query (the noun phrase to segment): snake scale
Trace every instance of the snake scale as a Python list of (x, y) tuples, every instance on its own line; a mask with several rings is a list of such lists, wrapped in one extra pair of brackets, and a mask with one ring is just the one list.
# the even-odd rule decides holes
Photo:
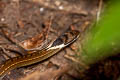
[(40, 62), (52, 56), (58, 52), (62, 49), (64, 48), (75, 41), (79, 36), (79, 31), (77, 30), (72, 30), (68, 31), (59, 36), (56, 40), (47, 47), (42, 49), (43, 50), (34, 50), (28, 51), (28, 54), (27, 55), (14, 57), (11, 59), (6, 60), (3, 64), (0, 65), (0, 79), (1, 79), (9, 72), (14, 69), (25, 66), (30, 65), (35, 63)]

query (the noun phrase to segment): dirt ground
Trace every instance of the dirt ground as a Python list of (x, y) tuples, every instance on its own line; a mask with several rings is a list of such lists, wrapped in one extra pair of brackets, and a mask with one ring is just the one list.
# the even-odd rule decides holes
[[(73, 28), (79, 30), (82, 34), (92, 23), (96, 18), (97, 10), (98, 10), (99, 0), (0, 0), (0, 48), (1, 46), (0, 53), (0, 63), (2, 63), (8, 59), (14, 57), (18, 56), (19, 54), (26, 55), (24, 48), (25, 49), (32, 49), (37, 47), (41, 47), (41, 48), (45, 46), (51, 41), (52, 41), (65, 31), (65, 30), (69, 28)], [(101, 61), (93, 65), (85, 72), (81, 73), (75, 68), (71, 68), (71, 60), (66, 57), (66, 55), (74, 55), (78, 46), (79, 40), (78, 41), (61, 51), (59, 53), (52, 57), (42, 62), (38, 63), (28, 66), (15, 69), (9, 72), (3, 79), (4, 80), (100, 80), (104, 78), (104, 79), (109, 80), (116, 80), (119, 75), (120, 71), (119, 70), (119, 56), (115, 57), (109, 58), (103, 61)]]

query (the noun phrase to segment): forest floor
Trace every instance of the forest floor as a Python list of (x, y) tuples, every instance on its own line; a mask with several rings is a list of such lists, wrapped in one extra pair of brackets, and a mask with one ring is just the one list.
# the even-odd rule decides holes
[[(0, 53), (0, 63), (2, 63), (8, 59), (19, 55), (14, 52), (18, 52), (23, 55), (26, 55), (24, 49), (32, 49), (37, 47), (41, 47), (42, 48), (47, 45), (50, 41), (52, 41), (69, 28), (75, 29), (80, 31), (82, 35), (86, 29), (91, 25), (96, 18), (97, 12), (99, 8), (99, 5), (100, 1), (98, 0), (0, 0), (0, 48), (1, 46)], [(85, 72), (80, 72), (75, 68), (71, 68), (72, 58), (68, 56), (71, 56), (77, 53), (77, 49), (79, 45), (78, 44), (80, 40), (77, 40), (77, 41), (68, 47), (64, 49), (57, 54), (50, 58), (42, 62), (28, 66), (15, 69), (9, 72), (3, 79), (4, 80), (54, 80), (52, 79), (59, 80), (102, 80), (100, 79), (115, 80), (118, 76), (120, 71), (118, 71), (119, 65), (119, 61), (118, 57), (120, 56), (111, 57), (103, 61), (101, 61), (93, 65)]]

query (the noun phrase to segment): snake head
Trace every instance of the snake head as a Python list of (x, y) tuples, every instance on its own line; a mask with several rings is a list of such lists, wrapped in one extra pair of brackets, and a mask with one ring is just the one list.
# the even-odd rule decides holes
[(72, 43), (79, 37), (80, 33), (78, 30), (72, 30), (68, 31), (58, 37), (49, 47), (50, 49), (57, 48), (62, 48), (67, 46)]

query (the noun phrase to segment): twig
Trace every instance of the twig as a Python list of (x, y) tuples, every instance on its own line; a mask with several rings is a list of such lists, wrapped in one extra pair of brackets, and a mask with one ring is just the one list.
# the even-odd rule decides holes
[(97, 13), (96, 17), (97, 23), (99, 21), (101, 12), (102, 7), (103, 3), (103, 0), (99, 0), (99, 3)]
[[(22, 52), (25, 53), (27, 52), (23, 47), (18, 44), (18, 41), (13, 38), (12, 35), (8, 35), (8, 33), (2, 28), (0, 29), (2, 33), (2, 36), (12, 43), (13, 44), (17, 45), (17, 47), (19, 47)], [(22, 55), (24, 55), (23, 53)], [(9, 37), (8, 38), (8, 36), (9, 36)]]

